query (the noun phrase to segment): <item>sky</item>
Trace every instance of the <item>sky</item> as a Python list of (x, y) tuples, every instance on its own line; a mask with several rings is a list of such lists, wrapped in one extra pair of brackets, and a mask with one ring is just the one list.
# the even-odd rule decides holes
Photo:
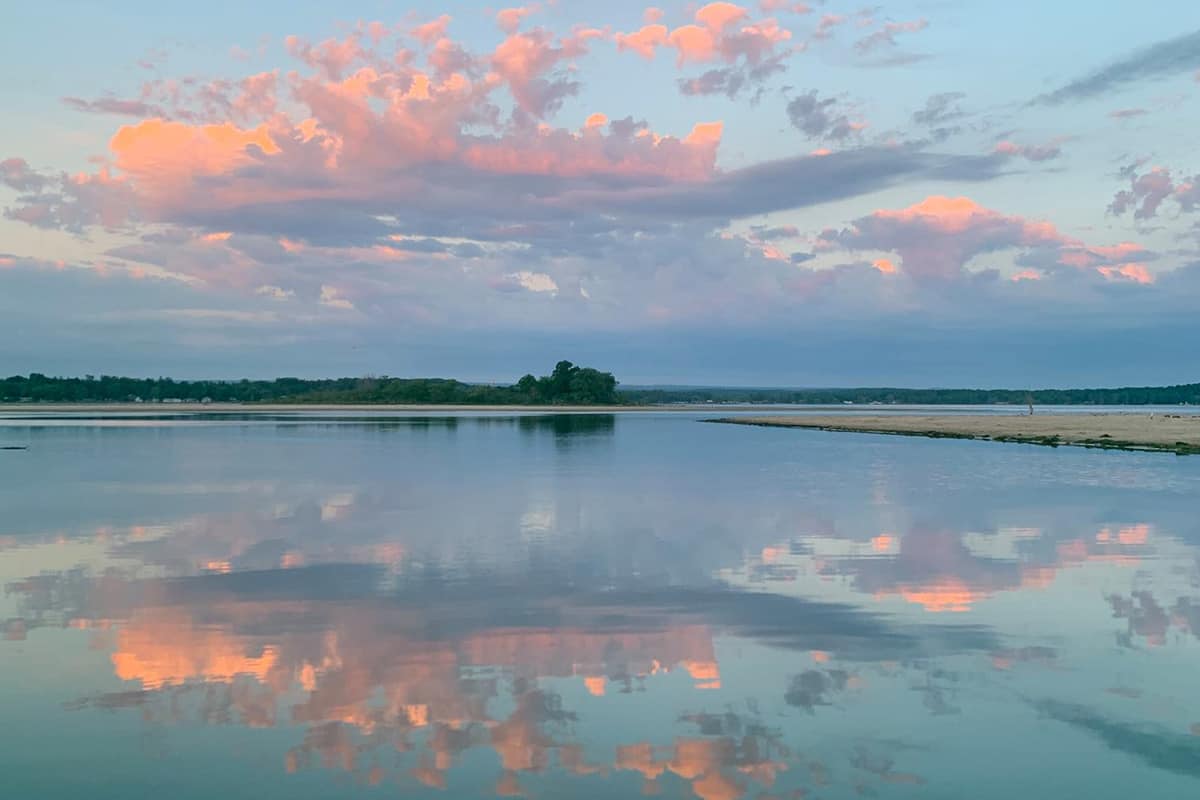
[(561, 357), (614, 372), (623, 383), (807, 386), (1106, 386), (1200, 381), (1200, 166), (1194, 157), (1200, 93), (1200, 7), (1183, 0), (1143, 4), (967, 0), (664, 3), (547, 1), (509, 7), (492, 3), (320, 2), (99, 3), (52, 0), (6, 9), (0, 44), (0, 372), (193, 377), (443, 376), (496, 382), (548, 371)]

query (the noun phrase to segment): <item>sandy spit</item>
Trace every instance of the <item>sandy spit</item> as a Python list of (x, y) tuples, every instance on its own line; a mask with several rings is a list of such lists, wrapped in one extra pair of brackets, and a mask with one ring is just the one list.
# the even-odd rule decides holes
[(779, 417), (775, 416), (722, 418), (711, 422), (761, 426), (810, 428), (822, 430), (946, 438), (958, 438), (1025, 443), (1052, 446), (1078, 446), (1096, 448), (1169, 452), (1180, 454), (1200, 454), (1200, 415), (1111, 413), (1107, 414), (1003, 415), (830, 416), (826, 415)]

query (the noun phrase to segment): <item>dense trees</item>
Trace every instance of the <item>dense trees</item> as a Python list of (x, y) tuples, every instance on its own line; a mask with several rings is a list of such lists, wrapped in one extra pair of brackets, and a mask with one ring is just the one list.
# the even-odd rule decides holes
[(515, 388), (529, 404), (615, 404), (621, 402), (616, 390), (617, 382), (612, 374), (578, 366), (564, 360), (557, 363), (551, 375), (540, 378), (527, 374), (518, 381)]
[(0, 402), (160, 402), (179, 401), (313, 403), (461, 404), (466, 405), (512, 404), (567, 404), (588, 405), (615, 404), (622, 401), (616, 391), (617, 380), (610, 374), (560, 360), (551, 375), (538, 378), (528, 374), (515, 386), (472, 384), (450, 379), (350, 378), (315, 380), (282, 378), (271, 381), (178, 381), (167, 378), (141, 379), (108, 376), (76, 378), (48, 377), (39, 373), (0, 379)]

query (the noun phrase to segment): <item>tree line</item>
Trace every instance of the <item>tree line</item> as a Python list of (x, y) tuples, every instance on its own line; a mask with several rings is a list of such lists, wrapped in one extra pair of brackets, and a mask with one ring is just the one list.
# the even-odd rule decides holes
[(114, 402), (315, 403), (498, 405), (625, 405), (736, 403), (753, 404), (835, 405), (847, 404), (992, 405), (1163, 405), (1200, 404), (1200, 383), (1161, 387), (1135, 387), (1100, 389), (917, 389), (893, 388), (796, 389), (696, 387), (639, 388), (618, 390), (613, 374), (563, 361), (558, 362), (550, 374), (539, 377), (527, 374), (511, 385), (469, 383), (452, 379), (376, 377), (323, 379), (278, 378), (273, 380), (185, 381), (162, 378), (145, 379), (112, 376), (50, 377), (39, 373), (0, 379), (0, 402), (45, 402), (68, 403)]
[(696, 387), (633, 389), (623, 390), (622, 395), (626, 402), (640, 404), (685, 403), (730, 403), (814, 405), (871, 404), (933, 405), (1024, 405), (1030, 402), (1039, 405), (1165, 405), (1200, 404), (1200, 383), (1164, 387), (1145, 387), (1023, 390), (1019, 389), (923, 389), (889, 388), (796, 389)]
[(561, 360), (549, 375), (538, 377), (528, 374), (511, 386), (468, 383), (452, 379), (430, 378), (409, 379), (386, 377), (319, 379), (281, 378), (273, 380), (184, 381), (167, 378), (133, 378), (103, 375), (77, 378), (47, 376), (37, 373), (0, 379), (0, 402), (69, 403), (113, 402), (316, 403), (509, 405), (602, 405), (622, 403), (613, 374)]

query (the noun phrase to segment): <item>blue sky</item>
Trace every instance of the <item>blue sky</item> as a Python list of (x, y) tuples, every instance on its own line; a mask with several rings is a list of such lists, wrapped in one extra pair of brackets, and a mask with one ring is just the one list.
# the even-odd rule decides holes
[(1193, 153), (1200, 89), (1200, 14), (1191, 3), (1128, 4), (947, 2), (695, 4), (558, 2), (516, 7), (471, 3), (207, 3), (203, 8), (156, 3), (47, 2), (11, 10), (0, 39), (6, 118), (0, 141), (0, 372), (168, 374), (183, 376), (419, 374), (502, 381), (565, 357), (615, 371), (625, 382), (1063, 386), (1194, 381), (1187, 359), (1200, 295), (1200, 177)]

